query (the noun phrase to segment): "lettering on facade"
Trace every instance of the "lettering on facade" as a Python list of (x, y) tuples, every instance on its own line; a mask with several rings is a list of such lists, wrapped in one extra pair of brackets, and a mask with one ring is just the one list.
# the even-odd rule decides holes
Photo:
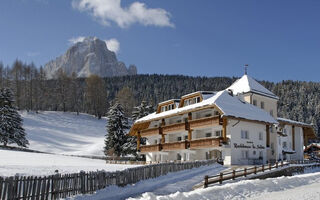
[(261, 145), (253, 145), (255, 144), (250, 145), (240, 144), (234, 143), (234, 148), (245, 148), (260, 149), (265, 149), (265, 147)]

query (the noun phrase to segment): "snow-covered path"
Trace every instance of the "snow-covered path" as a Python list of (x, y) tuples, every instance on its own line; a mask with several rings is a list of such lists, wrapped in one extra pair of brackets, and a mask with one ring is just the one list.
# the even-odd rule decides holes
[(176, 199), (180, 200), (184, 199), (195, 200), (204, 200), (237, 199), (271, 200), (275, 199), (280, 200), (284, 199), (301, 200), (301, 199), (310, 200), (320, 199), (320, 169), (318, 168), (316, 172), (288, 177), (271, 178), (263, 180), (244, 180), (237, 182), (214, 186), (204, 189), (199, 189), (188, 192), (177, 192), (167, 195), (158, 195), (151, 193), (144, 193), (140, 198), (129, 198), (129, 200), (149, 200), (153, 199), (170, 200)]
[(153, 194), (160, 195), (169, 194), (178, 191), (184, 192), (185, 191), (190, 191), (194, 185), (202, 181), (204, 176), (209, 174), (213, 175), (218, 173), (227, 168), (217, 164), (215, 165), (205, 166), (198, 168), (172, 173), (153, 179), (138, 182), (138, 183), (124, 187), (111, 186), (97, 192), (93, 195), (88, 195), (78, 196), (71, 199), (83, 200), (87, 199), (94, 200), (99, 200), (114, 199), (116, 200), (121, 199), (125, 199), (131, 197), (136, 197), (145, 192), (152, 192)]

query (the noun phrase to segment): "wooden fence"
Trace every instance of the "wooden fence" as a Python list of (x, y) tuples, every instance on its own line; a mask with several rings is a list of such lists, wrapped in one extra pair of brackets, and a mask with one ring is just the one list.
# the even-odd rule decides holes
[(270, 171), (273, 169), (289, 166), (291, 164), (307, 164), (320, 163), (315, 161), (303, 160), (305, 161), (294, 161), (286, 162), (280, 161), (282, 162), (276, 162), (274, 165), (270, 164), (258, 166), (254, 166), (249, 168), (245, 168), (237, 170), (233, 170), (228, 172), (217, 174), (219, 175), (211, 176), (206, 176), (204, 177), (203, 186), (205, 188), (209, 186), (210, 184), (214, 184), (217, 183), (222, 184), (223, 181), (232, 180), (230, 179), (234, 180), (239, 177), (245, 177), (252, 174), (256, 174), (260, 172)]
[(70, 197), (79, 194), (86, 194), (94, 193), (95, 191), (106, 187), (112, 185), (124, 186), (128, 184), (132, 184), (145, 179), (154, 178), (172, 172), (194, 168), (215, 163), (215, 160), (208, 160), (206, 161), (185, 162), (179, 163), (165, 163), (141, 166), (127, 169), (122, 171), (110, 172), (101, 171), (84, 173), (86, 172), (70, 174), (63, 174), (65, 175), (58, 174), (50, 176), (38, 177), (31, 176), (25, 177), (21, 177), (17, 176), (13, 177), (0, 177), (0, 200), (17, 200), (21, 199), (26, 200), (28, 199), (37, 200), (56, 199)]

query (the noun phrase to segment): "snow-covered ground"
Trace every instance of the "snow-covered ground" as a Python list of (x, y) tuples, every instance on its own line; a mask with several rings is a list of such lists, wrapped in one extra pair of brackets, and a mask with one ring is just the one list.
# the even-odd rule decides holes
[(320, 170), (319, 168), (311, 173), (297, 175), (289, 177), (285, 177), (271, 178), (263, 180), (242, 180), (242, 181), (209, 187), (205, 189), (198, 189), (193, 191), (185, 192), (180, 191), (166, 195), (158, 195), (152, 192), (142, 194), (142, 196), (137, 198), (129, 198), (129, 200), (149, 200), (153, 199), (170, 200), (176, 199), (180, 200), (184, 199), (195, 200), (204, 200), (227, 199), (251, 199), (262, 200), (266, 199), (270, 200), (277, 199), (277, 200), (286, 199), (298, 200), (303, 199), (311, 200), (320, 199)]
[(135, 197), (140, 195), (146, 192), (151, 192), (156, 195), (161, 195), (168, 194), (179, 191), (182, 192), (186, 191), (190, 191), (194, 185), (202, 181), (205, 175), (214, 175), (227, 168), (217, 164), (215, 165), (203, 166), (203, 167), (171, 173), (154, 179), (150, 179), (139, 182), (133, 185), (129, 185), (124, 187), (112, 186), (106, 188), (98, 191), (94, 195), (89, 195), (77, 196), (70, 199), (85, 200), (101, 200), (112, 199), (116, 200), (121, 199), (125, 199), (131, 197)]
[(17, 174), (24, 175), (52, 175), (57, 169), (61, 174), (70, 173), (74, 173), (82, 171), (80, 170), (89, 171), (94, 171), (98, 170), (113, 171), (122, 170), (126, 168), (132, 167), (136, 167), (136, 165), (109, 164), (107, 164), (104, 160), (92, 159), (76, 157), (60, 155), (37, 153), (24, 152), (18, 151), (0, 150), (0, 176), (12, 176)]
[(89, 155), (102, 156), (103, 152), (104, 140), (106, 132), (106, 119), (104, 118), (99, 120), (93, 116), (85, 114), (76, 115), (76, 113), (46, 111), (37, 113), (22, 111), (21, 113), (23, 120), (23, 127), (25, 128), (30, 145), (29, 148), (35, 150), (53, 153), (73, 155)]

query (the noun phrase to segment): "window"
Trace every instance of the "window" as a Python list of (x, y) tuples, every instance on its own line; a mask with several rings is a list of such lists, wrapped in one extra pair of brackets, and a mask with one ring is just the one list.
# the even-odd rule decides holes
[(165, 106), (162, 106), (161, 108), (161, 112), (164, 112), (165, 110)]
[(285, 134), (287, 133), (287, 129), (285, 127), (283, 130), (284, 135)]
[(211, 137), (213, 135), (210, 133), (206, 133), (206, 137)]
[(222, 136), (222, 131), (220, 129), (219, 131), (215, 131), (215, 136), (220, 137)]
[(261, 101), (261, 109), (264, 109), (265, 106), (263, 101)]
[(287, 142), (283, 142), (283, 148), (286, 148), (287, 146)]
[(260, 151), (259, 154), (259, 158), (263, 159), (263, 151)]
[(253, 100), (253, 105), (257, 106), (255, 105), (257, 105), (257, 100)]
[(241, 130), (241, 138), (244, 139), (249, 139), (249, 135), (248, 131), (244, 130)]
[(197, 97), (196, 99), (196, 103), (199, 103), (200, 101), (200, 97)]
[(177, 160), (181, 160), (181, 154), (177, 153)]
[(189, 104), (189, 100), (187, 99), (188, 100), (184, 100), (184, 106), (188, 106)]
[(158, 140), (154, 140), (154, 144), (158, 144)]
[(177, 141), (181, 141), (182, 139), (182, 137), (177, 137)]
[(263, 140), (263, 133), (261, 132), (259, 132), (259, 140)]
[(248, 159), (248, 154), (250, 153), (246, 150), (243, 150), (241, 151), (242, 155), (243, 160), (244, 159)]
[(186, 141), (188, 138), (187, 134), (184, 138)]

